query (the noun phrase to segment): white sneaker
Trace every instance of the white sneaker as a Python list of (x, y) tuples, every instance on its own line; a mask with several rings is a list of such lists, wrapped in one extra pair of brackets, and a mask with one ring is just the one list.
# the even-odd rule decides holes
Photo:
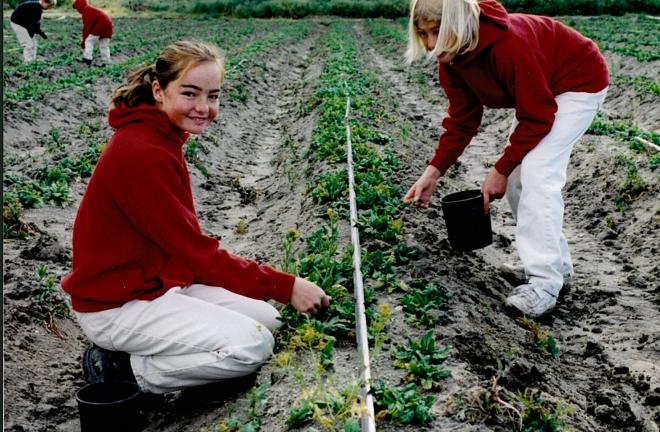
[(548, 285), (539, 283), (521, 285), (515, 288), (507, 298), (505, 304), (508, 306), (514, 307), (525, 315), (534, 318), (541, 316), (549, 312), (555, 307), (558, 293)]

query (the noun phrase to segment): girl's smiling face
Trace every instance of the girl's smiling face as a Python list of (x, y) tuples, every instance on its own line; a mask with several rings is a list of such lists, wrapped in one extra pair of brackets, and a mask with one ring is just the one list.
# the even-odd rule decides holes
[(169, 83), (163, 90), (157, 80), (152, 83), (152, 89), (156, 106), (167, 114), (171, 122), (184, 131), (194, 134), (200, 134), (214, 120), (218, 113), (221, 81), (220, 69), (218, 63), (207, 61), (193, 67), (176, 80)]

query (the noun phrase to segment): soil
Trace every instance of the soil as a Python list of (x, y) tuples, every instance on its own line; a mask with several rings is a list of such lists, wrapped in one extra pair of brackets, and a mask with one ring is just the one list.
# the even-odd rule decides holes
[[(648, 167), (648, 155), (632, 153), (623, 142), (607, 136), (585, 135), (572, 152), (564, 198), (566, 205), (564, 229), (572, 252), (576, 274), (562, 291), (555, 311), (538, 323), (556, 338), (562, 353), (558, 360), (542, 353), (528, 340), (529, 330), (502, 306), (506, 295), (519, 281), (519, 275), (503, 268), (502, 263), (518, 263), (512, 215), (505, 201), (496, 201), (492, 206), (493, 245), (477, 251), (460, 253), (450, 249), (438, 200), (444, 193), (478, 187), (502, 149), (513, 117), (511, 110), (487, 110), (479, 135), (439, 185), (429, 210), (405, 209), (406, 243), (419, 251), (419, 259), (400, 270), (412, 278), (421, 275), (438, 280), (452, 296), (434, 332), (437, 342), (451, 347), (451, 376), (436, 393), (438, 417), (427, 430), (508, 430), (505, 426), (486, 422), (471, 423), (447, 411), (447, 401), (458, 392), (487, 387), (503, 361), (509, 357), (509, 370), (498, 383), (509, 392), (539, 389), (549, 399), (572, 407), (566, 422), (578, 431), (629, 431), (658, 432), (660, 419), (660, 227), (659, 172)], [(292, 147), (300, 156), (309, 145), (317, 113), (306, 114), (302, 108), (314, 90), (323, 62), (322, 39), (328, 20), (317, 20), (309, 36), (270, 52), (226, 86), (226, 93), (240, 85), (250, 89), (246, 102), (223, 98), (219, 119), (200, 140), (206, 149), (203, 161), (209, 176), (191, 167), (193, 191), (202, 228), (235, 254), (277, 266), (282, 254), (282, 240), (290, 227), (308, 235), (317, 227), (324, 209), (314, 205), (305, 193), (307, 160), (291, 156)], [(72, 185), (73, 204), (62, 208), (50, 206), (23, 211), (23, 221), (31, 226), (34, 234), (26, 239), (3, 239), (4, 361), (4, 427), (6, 431), (79, 431), (75, 391), (85, 384), (79, 361), (88, 342), (72, 316), (61, 318), (52, 313), (58, 296), (39, 302), (36, 268), (43, 264), (58, 280), (70, 270), (72, 223), (87, 180), (83, 178)], [(391, 104), (395, 121), (383, 125), (383, 132), (395, 138), (390, 144), (402, 164), (396, 178), (405, 190), (419, 177), (436, 144), (447, 103), (435, 77), (435, 65), (427, 64), (408, 70), (401, 63), (401, 52), (369, 39), (364, 21), (353, 20), (351, 29), (362, 43), (360, 54), (364, 69), (381, 80), (376, 97)], [(301, 391), (301, 383), (272, 363), (249, 379), (170, 394), (150, 401), (146, 431), (185, 431), (210, 430), (231, 411), (245, 406), (246, 391), (254, 384), (270, 384), (262, 419), (264, 431), (287, 430), (285, 422), (289, 409)], [(45, 147), (50, 128), (57, 127), (72, 147), (85, 148), (77, 133), (81, 119), (102, 123), (114, 82), (107, 78), (96, 82), (93, 94), (70, 91), (55, 92), (39, 102), (22, 102), (3, 111), (4, 172), (32, 172), (35, 162), (48, 157)], [(660, 132), (660, 97), (637, 92), (631, 84), (612, 84), (602, 112), (607, 119), (629, 119), (645, 130)], [(408, 326), (400, 309), (396, 309), (388, 331), (391, 339), (373, 359), (372, 374), (401, 385), (404, 373), (393, 368), (388, 349), (412, 336), (419, 338), (426, 330)], [(639, 174), (648, 186), (621, 212), (615, 207), (615, 191), (627, 173), (617, 163), (618, 154), (640, 161)], [(349, 343), (336, 348), (334, 384), (338, 389), (357, 375), (357, 350)], [(606, 54), (610, 67), (620, 74), (658, 77), (659, 61), (642, 64), (630, 58)], [(380, 430), (419, 430), (382, 423)], [(421, 85), (411, 78), (414, 70), (429, 81)], [(401, 132), (401, 125), (412, 125), (405, 138)], [(102, 133), (107, 139), (112, 132), (106, 125)], [(237, 226), (247, 227), (246, 233), (237, 233)], [(395, 305), (396, 293), (388, 301)]]

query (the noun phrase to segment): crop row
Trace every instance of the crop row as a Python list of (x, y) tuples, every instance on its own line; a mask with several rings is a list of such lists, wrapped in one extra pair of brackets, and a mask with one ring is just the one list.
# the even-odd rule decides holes
[[(3, 182), (4, 191), (3, 206), (6, 214), (4, 228), (5, 236), (24, 237), (30, 230), (20, 221), (21, 209), (41, 207), (45, 204), (65, 206), (71, 202), (71, 185), (76, 179), (88, 177), (97, 161), (103, 148), (107, 134), (101, 123), (83, 121), (74, 140), (80, 140), (86, 144), (81, 152), (74, 152), (71, 140), (57, 128), (51, 128), (44, 145), (51, 161), (31, 172), (15, 173), (10, 169), (6, 170)], [(229, 26), (225, 27), (219, 32), (212, 28), (207, 30), (213, 42), (231, 44), (227, 64), (227, 81), (239, 80), (241, 70), (258, 59), (259, 55), (279, 44), (306, 36), (309, 31), (309, 23), (297, 22), (290, 25), (283, 25), (250, 43), (255, 30), (255, 26), (246, 26), (239, 22), (240, 32)], [(124, 62), (101, 69), (86, 70), (82, 78), (80, 73), (71, 74), (69, 79), (62, 79), (53, 83), (35, 83), (32, 94), (44, 95), (48, 89), (64, 90), (69, 82), (79, 86), (86, 79), (104, 75), (116, 82), (123, 78), (125, 71), (144, 61), (150, 61), (162, 48), (156, 48), (152, 45), (147, 54), (139, 55)], [(197, 140), (191, 140), (186, 149), (186, 158), (204, 173), (204, 166), (198, 159), (196, 154), (200, 145)], [(173, 33), (172, 40), (182, 35)], [(230, 83), (235, 88), (241, 84)]]
[(566, 17), (562, 19), (565, 23), (597, 42), (601, 49), (619, 53), (646, 62), (660, 59), (660, 33), (658, 29), (658, 19), (650, 16), (629, 14), (622, 17), (615, 17), (606, 15), (591, 17)]

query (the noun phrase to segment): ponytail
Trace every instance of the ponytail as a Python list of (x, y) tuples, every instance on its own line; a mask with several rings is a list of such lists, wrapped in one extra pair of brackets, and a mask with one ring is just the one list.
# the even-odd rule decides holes
[(154, 105), (155, 101), (153, 97), (152, 87), (152, 83), (155, 78), (155, 63), (144, 66), (130, 73), (125, 83), (115, 90), (111, 99), (111, 108), (119, 107), (122, 103), (127, 107), (133, 107), (143, 103)]

